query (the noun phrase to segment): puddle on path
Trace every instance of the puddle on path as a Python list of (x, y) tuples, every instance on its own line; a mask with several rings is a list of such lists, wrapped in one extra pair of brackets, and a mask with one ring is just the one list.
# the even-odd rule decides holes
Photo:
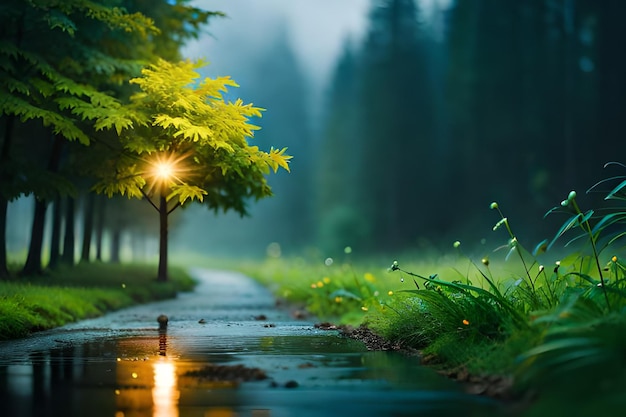
[[(419, 365), (416, 359), (392, 352), (370, 352), (359, 342), (342, 337), (336, 333), (317, 330), (309, 323), (291, 320), (285, 313), (274, 310), (273, 301), (264, 289), (256, 287), (245, 277), (221, 274), (196, 272), (204, 282), (195, 293), (164, 302), (138, 307), (40, 334), (26, 339), (0, 343), (0, 415), (16, 417), (27, 416), (191, 417), (376, 416), (497, 416), (501, 407), (491, 400), (462, 393), (458, 385)], [(268, 377), (263, 380), (238, 383), (231, 377), (216, 381), (187, 374), (201, 369), (207, 365), (258, 368)], [(224, 298), (223, 279), (228, 278), (230, 289), (235, 281), (248, 296)], [(171, 317), (167, 331), (159, 331), (155, 320), (157, 315), (166, 311)], [(253, 320), (257, 314), (267, 315), (268, 321)]]

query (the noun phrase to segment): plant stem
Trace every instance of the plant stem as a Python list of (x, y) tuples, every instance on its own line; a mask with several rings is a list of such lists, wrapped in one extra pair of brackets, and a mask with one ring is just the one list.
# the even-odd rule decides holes
[[(589, 236), (591, 245), (596, 265), (598, 271), (602, 289), (609, 312), (612, 310), (608, 296), (605, 286), (605, 281), (603, 276), (602, 269), (599, 259), (599, 254), (597, 250), (596, 243), (596, 239), (593, 234), (591, 226), (588, 219), (586, 219), (581, 223), (581, 227)], [(585, 218), (574, 198), (572, 202), (575, 212), (576, 211), (580, 217)]]

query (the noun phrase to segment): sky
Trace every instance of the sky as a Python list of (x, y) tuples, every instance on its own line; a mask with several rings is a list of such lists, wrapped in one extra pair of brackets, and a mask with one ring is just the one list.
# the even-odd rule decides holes
[[(358, 46), (367, 29), (368, 15), (374, 0), (195, 0), (195, 6), (208, 10), (224, 12), (228, 17), (213, 19), (202, 37), (187, 44), (182, 53), (186, 58), (203, 59), (210, 63), (201, 75), (212, 77), (229, 75), (241, 85), (246, 86), (246, 80), (242, 75), (241, 67), (255, 61), (255, 54), (265, 53), (266, 47), (274, 43), (278, 35), (283, 31), (299, 61), (300, 67), (309, 85), (311, 111), (317, 115), (337, 61), (347, 40)], [(453, 0), (419, 0), (420, 13), (426, 21), (434, 7), (447, 8)]]
[(291, 44), (301, 63), (302, 68), (309, 79), (315, 86), (322, 87), (329, 75), (346, 39), (359, 40), (365, 30), (367, 15), (371, 0), (198, 0), (196, 6), (226, 13), (228, 17), (215, 19), (209, 24), (208, 33), (197, 41), (191, 42), (184, 51), (185, 56), (191, 58), (203, 58), (210, 62), (213, 71), (220, 73), (215, 75), (229, 75), (236, 66), (245, 64), (245, 57), (242, 51), (258, 51), (264, 44), (271, 43), (280, 30), (286, 31)]

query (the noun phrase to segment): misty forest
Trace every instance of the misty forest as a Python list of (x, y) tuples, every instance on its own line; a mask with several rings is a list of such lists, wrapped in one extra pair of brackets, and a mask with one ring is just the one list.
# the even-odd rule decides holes
[(201, 208), (193, 208), (184, 219), (194, 219), (193, 232), (179, 236), (187, 251), (209, 245), (204, 254), (250, 249), (261, 256), (272, 241), (291, 253), (313, 248), (325, 256), (338, 256), (346, 245), (361, 253), (395, 253), (399, 250), (447, 250), (455, 239), (478, 245), (484, 237), (492, 240), (490, 202), (498, 201), (523, 238), (535, 245), (559, 229), (554, 219), (542, 217), (571, 190), (578, 190), (582, 198), (596, 199), (597, 194), (584, 195), (586, 190), (603, 178), (624, 174), (622, 169), (603, 169), (605, 162), (622, 162), (619, 148), (625, 84), (623, 73), (625, 62), (615, 51), (621, 38), (621, 2), (567, 1), (461, 1), (422, 20), (419, 7), (411, 1), (373, 2), (364, 39), (347, 39), (317, 110), (309, 106), (310, 89), (285, 32), (268, 41), (267, 48), (230, 74), (237, 80), (246, 80), (239, 93), (267, 110), (255, 139), (261, 144), (286, 146), (293, 156), (291, 174), (284, 172), (270, 179), (276, 196), (250, 206), (253, 216), (240, 222), (235, 218), (202, 221), (202, 234), (197, 234)]
[[(213, 34), (214, 21), (230, 18), (207, 2), (153, 0), (8, 0), (0, 8), (0, 281), (49, 283), (48, 278), (87, 265), (148, 264), (163, 285), (176, 285), (179, 268), (196, 264), (239, 270), (268, 286), (279, 298), (302, 305), (310, 315), (339, 323), (366, 326), (388, 341), (418, 349), (452, 379), (465, 373), (515, 376), (498, 382), (494, 397), (521, 398), (539, 386), (544, 394), (529, 414), (538, 416), (583, 389), (581, 381), (597, 382), (597, 401), (578, 412), (610, 411), (625, 401), (613, 388), (626, 382), (623, 351), (626, 344), (626, 264), (622, 264), (626, 189), (626, 56), (619, 55), (626, 35), (626, 2), (617, 0), (458, 0), (454, 1), (370, 0), (363, 36), (346, 36), (328, 77), (320, 86), (302, 60), (286, 24), (265, 32), (261, 48), (242, 48), (227, 73), (216, 73), (210, 52), (202, 59), (186, 56), (186, 46)], [(0, 285), (0, 302), (14, 296)], [(40, 323), (25, 332), (52, 326)]]
[[(315, 249), (325, 256), (337, 256), (347, 245), (362, 253), (394, 253), (398, 250), (448, 248), (455, 239), (478, 243), (489, 235), (493, 218), (486, 208), (496, 199), (527, 240), (537, 243), (559, 228), (541, 217), (570, 189), (583, 193), (601, 178), (622, 174), (620, 170), (602, 168), (606, 162), (620, 162), (624, 79), (621, 75), (626, 62), (616, 53), (621, 37), (620, 2), (556, 1), (459, 1), (448, 9), (435, 11), (426, 23), (421, 17), (419, 7), (411, 1), (373, 2), (364, 39), (347, 39), (319, 104), (310, 99), (311, 89), (285, 31), (279, 31), (230, 75), (236, 82), (245, 81), (234, 93), (266, 110), (257, 124), (262, 127), (253, 140), (260, 148), (287, 147), (293, 157), (291, 173), (282, 172), (269, 180), (275, 196), (262, 202), (246, 202), (250, 217), (241, 219), (237, 214), (222, 216), (193, 205), (171, 217), (172, 250), (199, 252), (206, 256), (264, 256), (267, 246), (276, 242), (286, 254)], [(94, 181), (80, 171), (89, 149), (61, 136), (55, 141), (38, 120), (21, 123), (18, 117), (3, 116), (3, 175), (27, 180), (11, 184), (3, 179), (3, 197), (10, 202), (6, 244), (13, 255), (25, 253), (30, 240), (33, 198), (48, 215), (48, 228), (54, 236), (42, 244), (53, 251), (51, 262), (55, 263), (62, 236), (76, 236), (66, 241), (69, 252), (84, 229), (84, 247), (95, 241), (100, 259), (104, 239), (110, 258), (118, 259), (121, 242), (127, 242), (134, 260), (153, 256), (158, 229), (143, 212), (150, 208), (122, 198), (107, 199), (90, 191)], [(94, 72), (103, 73), (111, 62), (95, 63)], [(16, 86), (8, 86), (3, 94), (14, 94)], [(86, 256), (89, 247), (73, 250)], [(60, 221), (67, 227), (61, 234), (57, 229)]]

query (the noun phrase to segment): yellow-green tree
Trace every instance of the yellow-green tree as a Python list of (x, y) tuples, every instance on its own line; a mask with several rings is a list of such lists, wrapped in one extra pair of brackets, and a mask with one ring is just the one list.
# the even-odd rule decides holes
[[(144, 198), (159, 212), (160, 226), (160, 243), (158, 280), (167, 281), (168, 214), (188, 202), (202, 202), (215, 211), (233, 210), (242, 215), (247, 215), (246, 204), (251, 198), (256, 200), (273, 195), (265, 175), (282, 168), (288, 171), (290, 156), (285, 154), (286, 149), (270, 149), (268, 153), (248, 143), (259, 127), (250, 122), (251, 118), (260, 117), (262, 109), (239, 100), (228, 101), (223, 97), (229, 87), (238, 87), (230, 77), (209, 78), (201, 79), (197, 71), (204, 63), (190, 61), (174, 63), (161, 60), (142, 71), (142, 77), (130, 80), (140, 88), (132, 97), (127, 110), (133, 128), (119, 130), (121, 148), (111, 154), (97, 170), (101, 180), (95, 189), (110, 196), (117, 193), (131, 197)], [(104, 121), (97, 127), (102, 128), (114, 127)]]

